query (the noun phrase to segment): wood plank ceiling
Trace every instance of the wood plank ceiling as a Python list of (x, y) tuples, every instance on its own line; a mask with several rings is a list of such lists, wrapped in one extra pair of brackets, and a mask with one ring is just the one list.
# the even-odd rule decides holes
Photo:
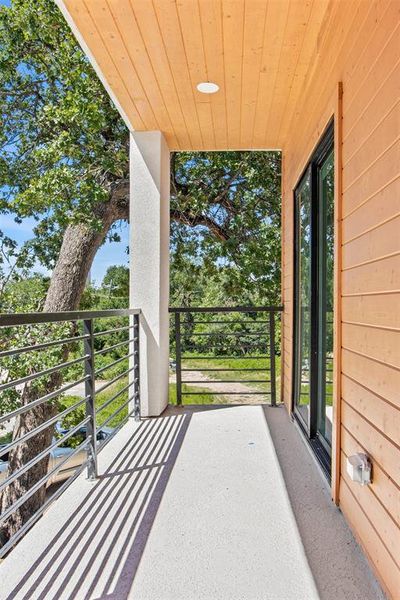
[[(319, 43), (330, 14), (341, 3), (336, 0), (66, 0), (60, 3), (69, 14), (74, 29), (83, 39), (123, 111), (131, 128), (135, 130), (162, 130), (172, 150), (257, 149), (283, 148), (290, 128), (290, 118), (305, 86), (307, 77), (315, 62)], [(196, 85), (204, 81), (216, 82), (221, 89), (215, 94), (207, 95), (197, 92)]]

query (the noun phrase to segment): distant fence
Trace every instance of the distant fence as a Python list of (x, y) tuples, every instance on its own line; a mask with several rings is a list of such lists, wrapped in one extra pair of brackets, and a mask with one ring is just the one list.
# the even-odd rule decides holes
[[(176, 373), (176, 396), (178, 405), (182, 404), (183, 398), (199, 396), (261, 396), (273, 406), (277, 403), (277, 357), (280, 347), (280, 315), (283, 307), (269, 306), (244, 306), (242, 307), (171, 307), (175, 352), (174, 366)], [(192, 386), (204, 386), (204, 379), (193, 379), (185, 374), (200, 372), (210, 376), (213, 386), (213, 392), (203, 388), (198, 390)], [(238, 391), (232, 391), (232, 384), (238, 384)], [(229, 388), (224, 386), (229, 383)]]

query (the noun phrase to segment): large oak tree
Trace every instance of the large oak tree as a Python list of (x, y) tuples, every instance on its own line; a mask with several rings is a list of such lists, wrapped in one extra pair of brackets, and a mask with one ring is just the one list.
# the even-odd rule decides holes
[[(129, 199), (128, 131), (52, 0), (14, 0), (10, 7), (0, 7), (0, 213), (11, 213), (19, 223), (28, 216), (36, 220), (34, 238), (28, 243), (36, 259), (53, 271), (50, 285), (42, 307), (46, 311), (77, 310), (94, 256), (101, 244), (118, 239), (117, 223), (128, 219)], [(187, 264), (200, 258), (204, 269), (225, 265), (228, 274), (223, 284), (234, 299), (243, 289), (250, 300), (265, 298), (272, 302), (279, 297), (279, 190), (280, 158), (278, 153), (185, 153), (172, 155), (171, 186), (172, 248), (175, 261)], [(50, 443), (54, 431), (49, 428), (10, 452), (9, 468), (12, 473)], [(3, 510), (11, 505), (46, 473), (47, 463), (45, 458), (5, 490), (1, 500)], [(44, 501), (45, 491), (43, 487), (17, 510), (2, 529), (5, 540), (16, 531)], [(14, 437), (19, 437), (54, 415), (55, 406), (48, 403), (19, 415), (14, 430)], [(27, 384), (18, 401), (29, 404), (38, 394)], [(60, 385), (57, 376), (47, 383), (48, 388)]]

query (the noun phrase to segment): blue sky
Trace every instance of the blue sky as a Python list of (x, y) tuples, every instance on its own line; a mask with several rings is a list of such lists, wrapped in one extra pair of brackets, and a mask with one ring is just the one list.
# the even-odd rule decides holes
[[(121, 242), (111, 243), (104, 244), (98, 251), (94, 260), (91, 272), (91, 279), (93, 283), (98, 284), (100, 283), (108, 267), (112, 265), (124, 265), (128, 266), (129, 258), (126, 249), (129, 243), (129, 227), (127, 223), (122, 223), (118, 230), (121, 238)], [(24, 219), (21, 224), (15, 223), (11, 214), (6, 215), (2, 214), (0, 217), (0, 229), (11, 238), (15, 240), (20, 244), (34, 237), (33, 232), (35, 221), (30, 218)], [(47, 270), (37, 263), (35, 270), (42, 273), (47, 274)]]
[[(118, 231), (122, 241), (118, 243), (107, 243), (97, 252), (91, 272), (91, 278), (93, 283), (100, 283), (108, 267), (112, 265), (128, 265), (128, 257), (126, 250), (129, 243), (129, 228), (127, 224), (122, 224)], [(33, 219), (27, 218), (20, 224), (15, 223), (12, 215), (8, 215), (0, 214), (0, 228), (6, 235), (15, 240), (20, 244), (34, 237), (33, 230), (35, 223)], [(11, 0), (0, 0), (0, 5), (10, 6)], [(46, 269), (38, 264), (36, 270), (42, 273), (47, 273)]]

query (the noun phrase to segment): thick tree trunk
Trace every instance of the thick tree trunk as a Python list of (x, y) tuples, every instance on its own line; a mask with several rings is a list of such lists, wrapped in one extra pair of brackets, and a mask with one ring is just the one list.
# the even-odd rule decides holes
[[(65, 232), (58, 260), (52, 276), (43, 311), (49, 312), (70, 311), (78, 308), (88, 275), (96, 252), (104, 240), (112, 224), (116, 221), (127, 217), (128, 197), (126, 187), (117, 189), (111, 201), (98, 206), (96, 215), (102, 227), (96, 230), (84, 224), (68, 226)], [(8, 475), (14, 473), (51, 444), (55, 426), (51, 426), (10, 451)], [(48, 469), (49, 455), (3, 490), (0, 504), (2, 513), (45, 476)], [(23, 524), (40, 508), (46, 498), (46, 487), (44, 484), (1, 525), (0, 539), (3, 544), (20, 529)], [(20, 438), (54, 416), (57, 411), (56, 403), (48, 402), (24, 413), (16, 419), (12, 439)], [(28, 404), (37, 398), (58, 388), (62, 381), (62, 374), (56, 373), (38, 393), (32, 385), (26, 383), (21, 399), (23, 404)], [(64, 348), (62, 352), (62, 360), (66, 360), (69, 348)]]
[(66, 229), (58, 261), (52, 275), (50, 285), (44, 306), (44, 312), (55, 312), (77, 310), (94, 257), (98, 249), (103, 242), (111, 223), (107, 217), (107, 221), (103, 226), (101, 231), (97, 232), (84, 225), (71, 225)]

